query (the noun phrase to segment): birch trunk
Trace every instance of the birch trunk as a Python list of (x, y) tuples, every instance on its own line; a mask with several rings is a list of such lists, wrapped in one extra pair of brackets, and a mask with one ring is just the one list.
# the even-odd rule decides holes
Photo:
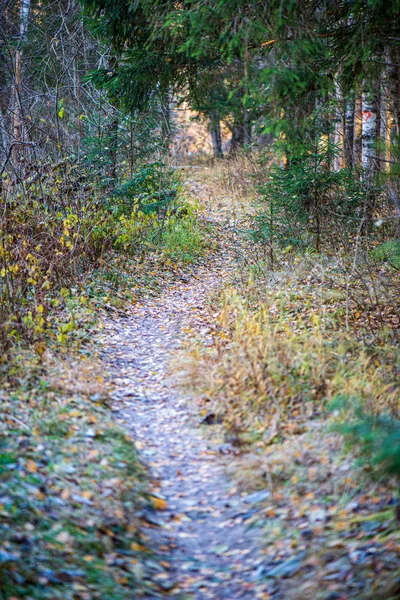
[(377, 115), (375, 98), (368, 93), (364, 93), (362, 99), (362, 166), (365, 171), (367, 179), (372, 179), (376, 171), (376, 161), (375, 157), (376, 153), (377, 127)]
[(361, 96), (358, 96), (355, 101), (354, 114), (354, 123), (353, 146), (353, 156), (354, 166), (360, 167), (362, 163), (362, 123), (363, 125), (362, 116), (362, 100)]
[(345, 129), (344, 152), (344, 157), (345, 167), (352, 168), (354, 164), (354, 128), (355, 106), (355, 102), (354, 98), (348, 98), (346, 102), (345, 113)]
[(335, 88), (335, 93), (336, 103), (334, 125), (334, 132), (333, 139), (334, 145), (333, 170), (338, 171), (344, 167), (344, 140), (345, 136), (344, 129), (344, 115), (343, 98), (339, 83), (336, 81)]
[(366, 233), (370, 231), (372, 225), (374, 209), (376, 200), (373, 194), (369, 192), (370, 183), (372, 185), (377, 169), (376, 153), (377, 133), (377, 107), (376, 98), (370, 93), (364, 92), (362, 98), (362, 164), (363, 170), (361, 176), (366, 185), (366, 190), (363, 215), (362, 230)]

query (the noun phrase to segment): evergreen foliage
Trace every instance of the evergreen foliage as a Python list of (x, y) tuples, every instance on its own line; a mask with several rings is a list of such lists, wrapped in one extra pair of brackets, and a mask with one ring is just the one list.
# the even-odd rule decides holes
[[(341, 410), (348, 416), (335, 426), (336, 430), (343, 434), (349, 446), (355, 446), (363, 463), (372, 464), (381, 475), (383, 472), (400, 478), (400, 421), (389, 414), (374, 415), (366, 411), (357, 399), (338, 396), (332, 406)], [(350, 419), (348, 417), (350, 408)]]

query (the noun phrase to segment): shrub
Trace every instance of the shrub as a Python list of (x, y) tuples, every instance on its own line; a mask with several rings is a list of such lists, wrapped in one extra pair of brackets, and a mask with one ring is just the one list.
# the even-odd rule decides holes
[(400, 270), (400, 240), (388, 240), (377, 247), (373, 252), (373, 257), (378, 260), (386, 262), (396, 270)]
[(364, 231), (372, 226), (372, 213), (383, 187), (359, 180), (351, 170), (343, 169), (333, 172), (330, 166), (330, 148), (325, 149), (305, 147), (297, 150), (286, 164), (274, 164), (269, 167), (266, 179), (261, 179), (259, 187), (263, 209), (253, 218), (253, 239), (271, 247), (292, 245), (301, 248), (314, 247), (318, 252), (328, 242), (343, 243), (352, 240), (361, 225)]
[(342, 416), (335, 426), (336, 430), (343, 434), (349, 446), (355, 447), (362, 461), (373, 465), (379, 468), (379, 472), (400, 476), (400, 420), (389, 414), (372, 414), (367, 412), (361, 402), (356, 399), (338, 395), (331, 407), (339, 410)]
[(329, 402), (340, 393), (359, 398), (366, 411), (378, 414), (386, 411), (399, 416), (398, 397), (399, 390), (393, 366), (393, 357), (396, 351), (390, 333), (383, 331), (365, 340), (356, 336), (353, 330), (347, 331), (339, 327), (345, 305), (345, 296), (335, 281), (327, 276), (332, 267), (328, 260), (325, 268), (315, 259), (310, 258), (307, 264), (299, 263), (292, 270), (262, 279), (259, 272), (252, 272), (249, 278), (239, 286), (228, 288), (220, 297), (221, 311), (217, 320), (216, 346), (199, 351), (194, 347), (190, 366), (196, 387), (201, 390), (206, 407), (221, 417), (227, 428), (238, 433), (242, 440), (269, 442), (271, 437), (290, 430), (293, 425), (311, 418), (329, 414)]
[[(0, 353), (19, 341), (38, 342), (53, 325), (50, 316), (55, 306), (64, 305), (69, 288), (82, 289), (81, 301), (85, 302), (83, 283), (88, 274), (101, 267), (113, 251), (130, 255), (164, 250), (177, 261), (182, 256), (185, 262), (193, 260), (200, 251), (201, 235), (194, 215), (182, 209), (179, 179), (173, 170), (167, 168), (159, 161), (138, 169), (137, 174), (111, 191), (105, 189), (98, 175), (84, 170), (84, 165), (67, 159), (57, 164), (36, 165), (39, 175), (18, 183), (3, 179), (4, 207), (0, 219)], [(70, 329), (74, 327), (73, 318), (64, 324), (56, 324), (56, 330), (63, 339)]]

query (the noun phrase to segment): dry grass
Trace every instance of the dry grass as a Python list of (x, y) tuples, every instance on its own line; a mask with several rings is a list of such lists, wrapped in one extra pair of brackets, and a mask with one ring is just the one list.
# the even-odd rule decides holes
[[(336, 259), (312, 255), (305, 257), (281, 258), (282, 271), (272, 273), (249, 256), (246, 269), (238, 270), (235, 280), (212, 301), (214, 324), (213, 344), (207, 346), (199, 339), (183, 351), (184, 379), (204, 416), (213, 414), (214, 425), (208, 428), (209, 434), (222, 442), (221, 453), (229, 452), (224, 464), (240, 492), (269, 491), (248, 523), (262, 524), (266, 558), (298, 561), (301, 567), (295, 575), (283, 576), (281, 592), (285, 598), (317, 600), (326, 598), (333, 564), (349, 564), (349, 574), (346, 580), (334, 580), (328, 589), (349, 598), (356, 581), (365, 599), (398, 597), (392, 593), (399, 536), (398, 523), (394, 517), (397, 482), (367, 463), (358, 463), (358, 448), (345, 455), (343, 437), (330, 429), (338, 417), (329, 405), (338, 396), (361, 402), (368, 411), (378, 413), (388, 412), (398, 417), (400, 392), (396, 360), (399, 356), (392, 327), (393, 307), (386, 306), (385, 323), (382, 327), (360, 281), (352, 280), (351, 294), (346, 293), (346, 271)], [(369, 544), (377, 551), (383, 568), (376, 571), (374, 560), (367, 556), (355, 564), (348, 556), (363, 556)], [(379, 303), (386, 297), (386, 291), (375, 284)]]
[(218, 162), (218, 170), (220, 174), (221, 183), (227, 195), (234, 199), (239, 199), (248, 206), (249, 202), (255, 195), (255, 188), (256, 182), (260, 175), (261, 168), (256, 156), (244, 153), (238, 153), (228, 160)]
[(256, 188), (256, 175), (258, 168), (256, 162), (252, 162), (245, 154), (239, 154), (227, 160), (216, 160), (213, 165), (208, 164), (196, 165), (187, 168), (189, 176), (187, 182), (190, 193), (199, 199), (206, 216), (211, 214), (220, 221), (238, 227), (242, 226), (252, 208), (252, 202), (256, 200), (257, 195)]
[[(212, 301), (215, 324), (214, 343), (210, 346), (191, 342), (183, 357), (186, 384), (194, 390), (204, 412), (212, 411), (223, 419), (228, 437), (233, 435), (242, 446), (257, 444), (264, 447), (291, 433), (313, 418), (327, 417), (329, 403), (338, 396), (360, 401), (368, 412), (380, 413), (386, 411), (397, 417), (400, 413), (398, 375), (395, 364), (399, 357), (395, 334), (399, 321), (396, 307), (398, 278), (388, 264), (373, 260), (367, 247), (341, 249), (339, 253), (328, 248), (326, 254), (308, 253), (298, 254), (290, 247), (284, 251), (276, 251), (277, 270), (271, 271), (262, 246), (247, 242), (239, 235), (236, 242), (240, 264), (228, 286)], [(212, 202), (217, 203), (224, 216), (245, 227), (247, 216), (256, 208), (257, 198), (256, 184), (261, 174), (257, 161), (245, 154), (239, 154), (228, 161), (219, 161), (214, 169), (195, 170), (192, 181)]]
[(338, 291), (328, 288), (325, 292), (318, 284), (302, 290), (282, 275), (280, 280), (260, 285), (260, 280), (248, 281), (245, 286), (228, 288), (221, 294), (218, 327), (214, 347), (206, 349), (192, 348), (190, 352), (192, 368), (191, 377), (197, 390), (201, 390), (204, 403), (225, 420), (228, 430), (238, 435), (243, 442), (258, 441), (268, 444), (280, 433), (288, 432), (300, 422), (321, 414), (331, 400), (340, 395), (361, 400), (368, 409), (377, 412), (384, 409), (394, 414), (398, 413), (399, 387), (393, 367), (396, 349), (391, 346), (390, 334), (381, 332), (375, 340), (358, 339), (352, 331), (342, 330), (338, 324), (338, 314), (344, 311)]

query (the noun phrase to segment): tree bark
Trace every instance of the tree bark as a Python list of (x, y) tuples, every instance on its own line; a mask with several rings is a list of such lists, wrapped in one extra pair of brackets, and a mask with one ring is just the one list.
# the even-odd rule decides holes
[(244, 117), (243, 112), (239, 114), (235, 115), (234, 121), (232, 129), (231, 148), (232, 153), (236, 152), (238, 149), (243, 148), (245, 141), (245, 130)]
[[(110, 124), (108, 130), (108, 136), (109, 138), (108, 143), (110, 150), (110, 160), (109, 175), (111, 182), (111, 186), (115, 185), (117, 178), (118, 149), (118, 138), (119, 116), (117, 107), (112, 103), (111, 107)], [(114, 71), (116, 71), (118, 67), (118, 62), (115, 56), (111, 56), (110, 61), (110, 68)]]
[(335, 87), (336, 108), (335, 115), (334, 134), (333, 139), (335, 148), (333, 162), (333, 170), (338, 171), (344, 167), (344, 140), (345, 136), (344, 129), (345, 125), (344, 118), (344, 113), (343, 98), (339, 83), (336, 80)]
[(370, 183), (372, 192), (372, 186), (377, 170), (376, 152), (377, 140), (377, 106), (376, 97), (370, 92), (364, 92), (362, 98), (362, 164), (363, 170), (361, 176), (367, 187), (364, 203), (364, 209), (362, 229), (366, 232), (371, 231), (375, 201), (375, 197), (373, 193), (370, 193)]
[(354, 155), (353, 151), (354, 147), (354, 128), (355, 106), (355, 102), (354, 98), (348, 98), (346, 102), (345, 117), (345, 130), (344, 153), (344, 160), (346, 168), (352, 168), (354, 164)]
[(118, 135), (119, 119), (118, 112), (117, 108), (113, 106), (112, 109), (111, 124), (109, 134), (110, 138), (109, 142), (110, 150), (110, 177), (113, 183), (115, 184), (117, 177), (118, 148)]
[(223, 158), (221, 131), (219, 115), (218, 109), (212, 109), (210, 112), (210, 128), (213, 148), (214, 158)]
[(247, 145), (251, 143), (251, 126), (249, 110), (247, 108), (245, 104), (245, 98), (249, 95), (250, 75), (250, 55), (248, 47), (248, 42), (246, 39), (246, 47), (244, 57), (244, 73), (243, 71), (244, 79), (244, 86), (243, 107), (243, 144)]
[(20, 161), (21, 151), (21, 144), (23, 140), (22, 96), (22, 45), (28, 24), (30, 7), (30, 0), (20, 0), (20, 12), (19, 41), (15, 52), (14, 73), (13, 99), (12, 134), (12, 141), (11, 160), (16, 169)]
[(171, 139), (172, 136), (171, 117), (170, 94), (168, 90), (163, 96), (161, 102), (161, 131), (163, 143), (165, 144), (168, 153), (168, 155), (170, 151)]
[(390, 172), (391, 146), (391, 135), (393, 123), (392, 106), (390, 71), (390, 58), (388, 54), (386, 54), (386, 66), (383, 72), (380, 84), (379, 109), (379, 113), (380, 117), (379, 122), (379, 154), (380, 162), (379, 166), (381, 171)]
[(368, 93), (364, 93), (362, 99), (362, 166), (366, 173), (366, 178), (370, 180), (374, 177), (376, 170), (376, 162), (375, 158), (376, 154), (377, 130), (377, 107), (375, 97)]
[(389, 55), (390, 64), (388, 68), (388, 84), (391, 100), (392, 123), (394, 126), (397, 137), (400, 135), (400, 49), (397, 47), (392, 49)]
[(394, 208), (394, 214), (397, 219), (397, 237), (400, 242), (400, 199), (398, 189), (393, 181), (389, 186), (388, 189), (389, 196), (393, 204)]
[(361, 96), (357, 96), (355, 101), (354, 114), (354, 122), (353, 145), (353, 164), (357, 167), (361, 167), (362, 161), (362, 127), (363, 123), (362, 116), (362, 100)]
[(21, 114), (21, 89), (22, 85), (21, 50), (17, 49), (15, 53), (14, 78), (13, 103), (12, 134), (12, 144), (13, 142), (11, 157), (12, 163), (16, 169), (20, 159), (22, 135)]

